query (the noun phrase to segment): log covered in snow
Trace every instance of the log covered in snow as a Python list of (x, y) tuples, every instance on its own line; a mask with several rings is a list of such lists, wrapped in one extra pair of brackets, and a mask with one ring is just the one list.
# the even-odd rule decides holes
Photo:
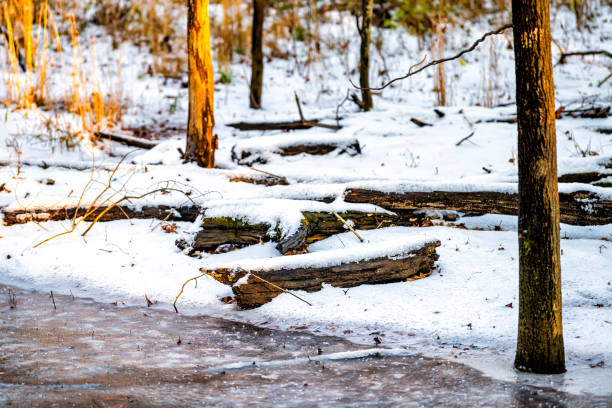
[[(141, 208), (133, 208), (129, 206), (114, 206), (103, 215), (99, 221), (112, 221), (130, 218), (141, 219), (157, 219), (171, 221), (182, 221), (193, 222), (197, 217), (200, 210), (194, 206), (184, 206), (176, 208), (164, 205), (157, 206), (145, 206)], [(69, 219), (77, 219), (85, 215), (89, 209), (82, 207), (66, 206), (68, 207), (28, 207), (22, 208), (16, 207), (9, 207), (2, 210), (5, 225), (23, 224), (29, 222), (63, 221)], [(109, 208), (106, 206), (102, 206), (90, 212), (85, 221), (92, 221), (100, 214)]]
[(237, 261), (236, 265), (207, 270), (207, 273), (223, 283), (232, 285), (232, 289), (239, 307), (247, 309), (258, 307), (270, 301), (284, 291), (279, 288), (289, 291), (302, 290), (308, 292), (314, 292), (322, 289), (323, 283), (337, 287), (348, 288), (366, 284), (380, 284), (404, 281), (414, 276), (429, 276), (438, 257), (436, 249), (441, 243), (436, 239), (417, 237), (409, 242), (386, 241), (364, 244), (347, 248), (274, 258)]
[[(331, 212), (318, 212), (304, 211), (302, 221), (298, 229), (285, 236), (274, 226), (262, 223), (252, 224), (240, 219), (229, 217), (204, 218), (202, 224), (191, 245), (191, 249), (199, 251), (211, 251), (222, 245), (230, 244), (235, 245), (249, 245), (271, 241), (277, 242), (276, 247), (282, 254), (301, 249), (305, 245), (348, 230)], [(391, 226), (420, 226), (426, 218), (422, 215), (417, 215), (413, 217), (400, 217), (394, 214), (351, 211), (347, 211), (338, 214), (353, 225), (354, 229), (367, 230)]]
[(282, 135), (280, 136), (265, 136), (242, 140), (235, 144), (232, 149), (232, 160), (237, 163), (243, 165), (252, 165), (256, 163), (265, 164), (275, 155), (286, 156), (293, 156), (304, 153), (311, 155), (325, 155), (334, 152), (338, 154), (346, 154), (350, 156), (361, 154), (361, 149), (358, 140), (353, 137), (346, 137), (335, 135), (325, 135), (324, 137), (302, 136), (294, 136)]
[[(369, 188), (348, 188), (345, 193), (345, 201), (351, 203), (370, 203), (406, 216), (414, 211), (430, 209), (437, 210), (450, 210), (460, 212), (470, 216), (489, 214), (518, 215), (518, 195), (515, 188), (506, 189), (502, 188), (498, 191), (491, 189), (483, 191), (468, 191), (478, 187), (466, 189), (461, 188), (445, 190), (434, 185), (430, 186), (415, 184), (416, 189), (412, 191), (407, 190), (405, 186), (400, 186), (397, 192), (391, 191), (387, 188), (380, 190), (375, 187)], [(602, 196), (594, 191), (596, 187), (588, 189), (571, 191), (567, 189), (559, 194), (560, 202), (561, 222), (573, 225), (603, 225), (612, 223), (612, 200), (609, 193)]]

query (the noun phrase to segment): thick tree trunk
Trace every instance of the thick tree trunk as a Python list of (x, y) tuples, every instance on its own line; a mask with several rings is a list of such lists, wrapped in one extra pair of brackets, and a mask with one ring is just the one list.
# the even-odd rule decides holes
[(360, 54), (360, 65), (359, 69), (360, 75), (360, 84), (362, 96), (362, 107), (364, 111), (372, 110), (373, 104), (369, 81), (370, 53), (369, 51), (371, 39), (371, 31), (373, 8), (373, 0), (362, 0), (361, 3), (361, 24), (358, 28), (361, 39)]
[(519, 248), (519, 315), (517, 348), (515, 366), (519, 370), (537, 373), (561, 373), (565, 371), (564, 345), (563, 341), (560, 257), (559, 200), (557, 177), (554, 90), (551, 54), (551, 38), (548, 0), (512, 0), (516, 79), (516, 93), (518, 124), (519, 207), (518, 226)]
[(250, 107), (256, 109), (261, 109), (261, 99), (263, 83), (263, 38), (264, 6), (265, 5), (264, 0), (253, 0), (253, 13), (252, 36), (252, 43), (251, 47), (252, 57), (252, 68), (250, 90)]
[(217, 137), (213, 136), (214, 116), (213, 106), (214, 88), (214, 82), (211, 52), (210, 31), (208, 12), (208, 0), (188, 0), (188, 49), (189, 71), (189, 107), (186, 149), (183, 158), (188, 161), (195, 161), (198, 165), (210, 168), (215, 167), (214, 152), (217, 147)]

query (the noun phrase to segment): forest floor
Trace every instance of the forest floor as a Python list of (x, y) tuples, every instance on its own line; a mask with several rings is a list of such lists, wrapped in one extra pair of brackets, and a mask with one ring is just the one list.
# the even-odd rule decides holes
[[(311, 306), (285, 293), (260, 308), (246, 311), (220, 300), (232, 295), (232, 288), (200, 274), (200, 269), (282, 262), (285, 257), (273, 242), (298, 231), (305, 211), (389, 214), (388, 207), (345, 201), (347, 189), (368, 188), (387, 192), (516, 193), (518, 180), (514, 94), (514, 65), (509, 32), (487, 42), (478, 51), (446, 65), (449, 106), (436, 107), (432, 73), (424, 72), (374, 95), (374, 111), (362, 112), (345, 98), (355, 71), (359, 46), (352, 19), (333, 14), (321, 31), (331, 42), (322, 49), (320, 58), (305, 65), (305, 44), (298, 42), (296, 59), (266, 59), (262, 110), (248, 109), (248, 62), (234, 62), (229, 85), (215, 75), (215, 132), (220, 137), (215, 169), (204, 169), (182, 161), (179, 149), (184, 149), (188, 102), (185, 81), (155, 75), (148, 50), (129, 43), (116, 50), (100, 28), (92, 25), (81, 32), (85, 49), (92, 37), (109, 84), (119, 83), (127, 105), (118, 130), (130, 130), (157, 143), (152, 149), (136, 149), (106, 140), (69, 138), (81, 119), (62, 110), (0, 108), (0, 207), (1, 211), (42, 211), (48, 214), (75, 206), (85, 208), (97, 200), (109, 204), (126, 195), (150, 195), (123, 203), (136, 212), (149, 205), (176, 208), (195, 203), (206, 211), (196, 219), (175, 220), (129, 219), (74, 225), (71, 213), (66, 220), (0, 224), (0, 283), (26, 290), (17, 292), (18, 308), (8, 311), (8, 286), (1, 289), (3, 349), (13, 350), (3, 368), (13, 383), (28, 379), (50, 398), (53, 377), (90, 397), (98, 392), (84, 383), (98, 384), (92, 375), (106, 375), (115, 349), (134, 347), (116, 357), (125, 363), (117, 378), (132, 379), (129, 363), (133, 357), (142, 371), (148, 368), (139, 344), (150, 346), (151, 378), (185, 378), (169, 387), (187, 387), (193, 376), (182, 368), (184, 361), (198, 357), (186, 342), (209, 336), (196, 327), (210, 325), (246, 334), (233, 346), (237, 354), (201, 363), (206, 369), (258, 358), (273, 361), (301, 357), (324, 337), (329, 343), (323, 353), (367, 350), (378, 344), (391, 350), (384, 358), (361, 358), (339, 363), (337, 388), (330, 387), (328, 397), (351, 381), (351, 366), (389, 376), (424, 399), (437, 398), (422, 381), (430, 376), (414, 367), (421, 365), (437, 372), (454, 393), (499, 399), (499, 405), (531, 398), (532, 386), (556, 390), (543, 392), (554, 401), (578, 403), (569, 393), (585, 399), (612, 398), (612, 224), (561, 225), (564, 334), (568, 368), (566, 375), (537, 377), (518, 375), (512, 368), (518, 317), (518, 277), (517, 218), (512, 213), (471, 215), (456, 211), (428, 211), (434, 222), (427, 227), (395, 226), (357, 232), (367, 241), (363, 244), (350, 232), (335, 234), (307, 247), (314, 265), (330, 251), (345, 249), (357, 258), (367, 245), (401, 244), (419, 239), (440, 240), (435, 272), (425, 279), (344, 289), (326, 285), (317, 293), (295, 292)], [(609, 59), (600, 55), (568, 58), (567, 64), (557, 64), (560, 47), (553, 47), (556, 89), (558, 161), (561, 193), (586, 195), (579, 207), (586, 215), (596, 214), (600, 201), (612, 202), (612, 117), (586, 118), (568, 111), (612, 106), (612, 80), (597, 86), (610, 72)], [(174, 245), (179, 237), (189, 242), (202, 227), (202, 217), (227, 217), (270, 226), (260, 242), (225, 253), (189, 254)], [(415, 37), (400, 29), (377, 31), (385, 58), (372, 57), (375, 83), (404, 73), (427, 52)], [(564, 50), (610, 49), (612, 38), (609, 9), (606, 5), (585, 30), (572, 30), (573, 15), (565, 10), (553, 16), (553, 36)], [(315, 127), (296, 131), (238, 131), (230, 123), (299, 120), (294, 93), (299, 94), (306, 119), (343, 126), (339, 131)], [(55, 360), (67, 357), (44, 338), (63, 336), (80, 352), (77, 360), (98, 368), (78, 381), (59, 370)], [(484, 18), (449, 35), (444, 53), (451, 55), (491, 29)], [(278, 350), (267, 354), (250, 331), (270, 333), (277, 343), (298, 329), (303, 339), (294, 339), (294, 356)], [(323, 155), (301, 154), (286, 157), (279, 153), (288, 146), (323, 144), (353, 145), (356, 140), (360, 152), (340, 148)], [(277, 378), (296, 378), (303, 372), (279, 364), (261, 378), (272, 389), (264, 398), (281, 399), (272, 388)], [(49, 361), (27, 374), (27, 355), (38, 347), (48, 351)], [(66, 77), (49, 74), (52, 98), (65, 98)], [(27, 340), (39, 313), (49, 319), (43, 335)], [(236, 370), (233, 383), (248, 390), (248, 378), (255, 372)], [(245, 182), (263, 175), (286, 183), (270, 186)], [(185, 286), (175, 315), (172, 304), (185, 281), (195, 276), (202, 278)], [(86, 333), (70, 324), (78, 318), (93, 320)], [(479, 386), (446, 383), (463, 374)], [(91, 325), (95, 337), (99, 327), (105, 338), (83, 343)], [(165, 367), (163, 354), (192, 350), (167, 361), (177, 367)], [(48, 292), (55, 292), (59, 314), (49, 309)], [(134, 385), (143, 396), (157, 381)], [(25, 388), (3, 385), (8, 395), (19, 395)], [(573, 180), (574, 174), (596, 174), (595, 180)], [(316, 366), (296, 360), (305, 375)], [(141, 330), (136, 340), (125, 337), (131, 328)], [(238, 350), (250, 341), (254, 346), (244, 355)], [(87, 360), (98, 347), (102, 360)], [(243, 151), (256, 162), (241, 161)], [(218, 378), (212, 380), (222, 391), (224, 382)], [(324, 373), (321, 378), (334, 382), (334, 375)], [(115, 62), (123, 52), (118, 75)], [(333, 48), (346, 40), (347, 49)], [(142, 312), (146, 300), (154, 306)], [(326, 391), (322, 385), (311, 397)], [(181, 332), (182, 346), (174, 344)]]
[(333, 403), (348, 406), (399, 405), (409, 407), (467, 406), (558, 407), (566, 406), (579, 407), (610, 406), (611, 402), (607, 397), (577, 396), (559, 391), (549, 384), (525, 385), (519, 374), (514, 381), (495, 380), (466, 365), (438, 358), (426, 357), (409, 348), (368, 347), (350, 342), (340, 337), (315, 335), (302, 328), (286, 331), (269, 329), (207, 316), (178, 316), (171, 312), (154, 308), (126, 307), (63, 295), (54, 295), (55, 309), (48, 293), (22, 290), (1, 285), (0, 292), (14, 291), (17, 305), (12, 309), (7, 303), (0, 304), (0, 350), (0, 403), (4, 406), (117, 406), (134, 407), (177, 406), (251, 406), (255, 403), (278, 406), (328, 406)]

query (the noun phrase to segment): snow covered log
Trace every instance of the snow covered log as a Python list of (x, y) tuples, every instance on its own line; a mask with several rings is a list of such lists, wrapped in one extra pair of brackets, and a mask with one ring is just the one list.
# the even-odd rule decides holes
[[(393, 192), (362, 188), (348, 188), (345, 193), (345, 201), (351, 203), (369, 203), (405, 215), (420, 210), (430, 209), (437, 210), (450, 210), (457, 211), (469, 216), (492, 214), (517, 215), (518, 211), (518, 194), (514, 191), (463, 191), (459, 189), (452, 191), (435, 190), (429, 191), (411, 191)], [(612, 201), (609, 196), (602, 197), (591, 191), (560, 192), (560, 202), (561, 222), (573, 225), (602, 225), (612, 223)]]
[[(272, 240), (277, 242), (276, 248), (283, 254), (303, 248), (305, 244), (309, 244), (326, 238), (332, 235), (348, 231), (333, 213), (304, 211), (302, 221), (299, 229), (284, 237), (277, 228), (267, 224), (250, 224), (242, 220), (230, 217), (224, 217), (204, 218), (200, 230), (196, 235), (191, 246), (191, 250), (204, 251), (212, 251), (222, 245), (251, 245)], [(353, 225), (354, 229), (367, 230), (391, 226), (421, 226), (426, 218), (422, 213), (411, 217), (400, 217), (393, 214), (348, 211), (338, 214)]]
[(247, 309), (259, 307), (284, 292), (277, 287), (291, 291), (300, 290), (311, 292), (320, 291), (324, 283), (337, 287), (349, 288), (365, 284), (379, 284), (403, 281), (417, 275), (429, 275), (434, 267), (435, 262), (439, 257), (435, 250), (441, 243), (435, 239), (418, 237), (408, 242), (385, 241), (353, 247), (305, 254), (245, 261), (239, 261), (240, 265), (208, 271), (208, 274), (224, 284), (231, 284), (238, 306)]
[(358, 140), (353, 137), (345, 137), (334, 135), (314, 137), (310, 134), (308, 137), (302, 136), (292, 136), (282, 135), (280, 136), (268, 136), (258, 137), (242, 140), (235, 144), (232, 149), (232, 160), (237, 163), (243, 165), (252, 165), (256, 163), (265, 164), (275, 155), (286, 156), (292, 156), (304, 153), (312, 155), (324, 155), (332, 152), (354, 156), (361, 153), (361, 149)]
[(96, 137), (108, 140), (113, 141), (126, 145), (126, 146), (137, 147), (149, 150), (157, 146), (159, 143), (158, 141), (150, 140), (135, 136), (132, 132), (118, 131), (102, 131), (94, 133)]
[[(137, 209), (126, 206), (116, 206), (107, 211), (99, 221), (111, 221), (129, 218), (142, 219), (157, 219), (171, 221), (181, 221), (194, 222), (200, 210), (193, 206), (187, 206), (175, 208), (163, 205), (158, 206), (147, 206)], [(37, 207), (29, 208), (13, 208), (9, 207), (2, 210), (5, 225), (23, 224), (29, 222), (59, 221), (81, 217), (87, 212), (87, 208), (66, 207), (60, 208)], [(94, 210), (86, 219), (86, 221), (93, 221), (97, 216), (109, 207), (104, 206)]]
[(226, 126), (228, 126), (237, 129), (241, 131), (256, 131), (279, 130), (287, 131), (294, 130), (311, 129), (313, 125), (318, 123), (318, 120), (311, 120), (307, 122), (304, 122), (300, 120), (295, 121), (283, 122), (245, 122), (231, 123)]

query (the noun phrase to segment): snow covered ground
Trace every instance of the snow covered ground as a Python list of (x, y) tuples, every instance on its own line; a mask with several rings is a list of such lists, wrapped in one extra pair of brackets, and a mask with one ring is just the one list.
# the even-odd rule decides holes
[[(104, 188), (121, 157), (131, 152), (112, 177), (110, 194), (143, 193), (159, 187), (174, 187), (191, 192), (190, 198), (214, 215), (238, 215), (251, 220), (273, 220), (288, 230), (299, 224), (300, 211), (384, 210), (374, 206), (343, 203), (341, 195), (347, 186), (451, 186), (514, 192), (517, 183), (516, 124), (486, 122), (514, 115), (515, 106), (482, 108), (483, 72), (490, 65), (488, 46), (447, 67), (453, 106), (441, 107), (443, 119), (433, 112), (432, 73), (422, 73), (374, 97), (375, 110), (363, 114), (346, 102), (339, 110), (343, 128), (335, 133), (321, 128), (292, 132), (240, 132), (227, 126), (230, 122), (297, 120), (293, 91), (299, 93), (306, 117), (335, 123), (336, 109), (350, 87), (348, 70), (356, 64), (357, 45), (354, 41), (344, 55), (327, 49), (324, 58), (309, 67), (309, 81), (293, 61), (274, 59), (265, 66), (264, 110), (248, 110), (247, 66), (235, 64), (232, 84), (216, 84), (216, 129), (220, 142), (217, 169), (205, 170), (182, 162), (177, 149), (185, 146), (181, 134), (146, 152), (104, 142), (103, 150), (84, 141), (71, 151), (43, 141), (45, 112), (0, 109), (0, 186), (0, 207), (70, 206), (80, 201), (87, 204)], [(232, 290), (206, 276), (187, 286), (179, 302), (180, 312), (221, 316), (268, 326), (339, 335), (372, 345), (375, 336), (385, 345), (468, 362), (494, 376), (547, 384), (568, 391), (612, 395), (612, 225), (592, 227), (562, 226), (563, 316), (568, 373), (562, 376), (534, 377), (515, 373), (511, 368), (517, 329), (518, 275), (516, 217), (487, 215), (460, 219), (469, 229), (441, 225), (427, 228), (394, 227), (359, 232), (371, 244), (391, 240), (399, 245), (419, 238), (440, 240), (438, 268), (432, 276), (416, 281), (345, 289), (326, 287), (318, 293), (297, 293), (313, 305), (309, 307), (285, 293), (257, 310), (243, 311), (218, 301)], [(281, 256), (271, 242), (198, 259), (186, 256), (174, 244), (177, 234), (163, 232), (157, 220), (124, 220), (97, 224), (85, 237), (80, 237), (87, 225), (35, 247), (41, 241), (71, 228), (70, 222), (46, 222), (0, 227), (0, 283), (93, 297), (99, 300), (143, 304), (145, 294), (161, 308), (170, 308), (183, 283), (208, 266)], [(187, 95), (176, 82), (140, 75), (147, 56), (134, 47), (125, 47), (121, 79), (133, 102), (123, 119), (126, 127), (158, 121), (185, 127)], [(229, 181), (238, 174), (255, 173), (231, 161), (231, 148), (237, 143), (271, 149), (283, 140), (359, 140), (362, 154), (283, 157), (269, 153), (268, 162), (256, 168), (287, 178), (290, 185), (269, 187)], [(612, 155), (612, 135), (597, 129), (612, 129), (612, 119), (562, 119), (557, 122), (559, 174), (600, 170)], [(598, 88), (595, 84), (609, 73), (609, 62), (601, 57), (584, 57), (555, 67), (557, 105), (569, 108), (612, 104), (612, 80)], [(570, 13), (558, 13), (552, 33), (569, 50), (609, 48), (612, 43), (610, 12), (598, 17), (594, 34), (567, 31)], [(392, 78), (423, 57), (415, 39), (399, 29), (385, 33), (384, 49)], [(498, 39), (499, 103), (511, 102), (514, 83), (512, 52), (503, 36)], [(310, 245), (311, 252), (354, 247), (358, 253), (360, 242), (349, 232)], [(136, 207), (154, 203), (174, 206), (189, 202), (184, 195), (174, 192), (149, 196), (132, 204)], [(489, 30), (479, 23), (469, 32), (460, 30), (447, 45), (449, 54)], [(353, 27), (331, 23), (326, 29), (338, 38), (354, 37)], [(573, 191), (586, 188), (610, 198), (612, 188), (567, 184), (560, 188)], [(177, 222), (179, 235), (197, 229), (197, 224)], [(100, 38), (98, 55), (116, 55)], [(331, 205), (311, 200), (331, 196), (338, 197)], [(420, 128), (409, 119), (416, 118), (434, 126)], [(374, 57), (372, 72), (380, 71), (383, 61)], [(474, 131), (474, 136), (457, 146), (457, 142)], [(20, 142), (20, 157), (10, 141)], [(68, 114), (62, 120), (76, 120)]]

